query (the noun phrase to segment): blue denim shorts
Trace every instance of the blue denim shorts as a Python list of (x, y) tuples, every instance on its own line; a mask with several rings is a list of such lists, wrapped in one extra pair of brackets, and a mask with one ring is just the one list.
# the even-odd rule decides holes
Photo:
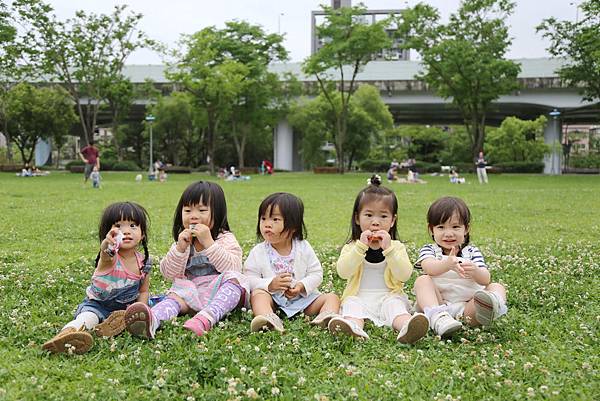
[(74, 316), (76, 317), (80, 314), (84, 312), (91, 312), (95, 314), (99, 317), (99, 321), (101, 322), (107, 318), (111, 313), (117, 310), (122, 310), (126, 309), (129, 304), (125, 304), (114, 301), (103, 301), (103, 302), (91, 299), (86, 297), (83, 302), (79, 304), (77, 308)]

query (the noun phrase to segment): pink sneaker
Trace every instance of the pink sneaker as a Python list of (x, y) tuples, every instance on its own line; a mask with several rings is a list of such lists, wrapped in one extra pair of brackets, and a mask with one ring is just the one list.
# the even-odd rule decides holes
[(205, 333), (210, 330), (211, 326), (210, 321), (206, 317), (202, 316), (194, 316), (186, 321), (183, 326), (184, 328), (189, 330), (195, 333), (196, 335), (201, 336)]
[(132, 335), (148, 339), (154, 339), (154, 332), (152, 328), (152, 313), (149, 307), (145, 304), (141, 302), (137, 302), (127, 307), (125, 315), (125, 323), (127, 329)]

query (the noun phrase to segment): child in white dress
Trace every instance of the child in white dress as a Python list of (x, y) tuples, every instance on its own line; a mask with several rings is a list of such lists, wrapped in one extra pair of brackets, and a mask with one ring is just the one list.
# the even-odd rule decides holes
[(397, 240), (397, 217), (398, 203), (394, 192), (380, 185), (382, 180), (377, 176), (373, 176), (368, 186), (359, 192), (354, 204), (351, 224), (352, 230), (351, 239), (343, 248), (337, 263), (338, 274), (348, 282), (342, 296), (341, 313), (342, 317), (335, 317), (330, 320), (328, 327), (333, 333), (343, 333), (357, 337), (368, 338), (367, 333), (363, 330), (365, 318), (371, 320), (375, 325), (391, 327), (399, 332), (397, 339), (400, 343), (412, 344), (424, 336), (428, 330), (428, 320), (422, 313), (410, 314), (411, 305), (403, 291), (404, 284), (411, 276), (413, 268), (407, 254), (404, 244)]

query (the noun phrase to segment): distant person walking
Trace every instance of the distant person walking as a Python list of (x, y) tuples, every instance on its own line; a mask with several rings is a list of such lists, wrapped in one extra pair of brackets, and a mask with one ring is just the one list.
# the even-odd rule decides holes
[(90, 177), (94, 167), (97, 167), (98, 170), (100, 170), (100, 162), (99, 151), (97, 147), (95, 147), (93, 140), (90, 140), (89, 145), (85, 146), (80, 152), (80, 156), (85, 164), (84, 173), (84, 183), (86, 183)]
[(479, 154), (478, 159), (476, 163), (477, 169), (477, 173), (478, 179), (480, 184), (484, 183), (487, 184), (488, 182), (487, 173), (486, 169), (487, 163), (485, 159), (482, 151), (480, 151)]

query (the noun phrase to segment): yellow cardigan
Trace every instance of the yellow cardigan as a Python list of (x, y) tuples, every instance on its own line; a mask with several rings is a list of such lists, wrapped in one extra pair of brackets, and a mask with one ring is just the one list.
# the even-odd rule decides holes
[[(344, 246), (337, 262), (337, 272), (340, 277), (348, 280), (341, 299), (342, 301), (349, 296), (357, 295), (359, 289), (364, 267), (365, 256), (368, 246), (358, 240)], [(387, 262), (384, 274), (384, 281), (392, 293), (403, 294), (403, 284), (410, 278), (413, 268), (408, 257), (405, 246), (399, 241), (393, 240), (390, 247), (382, 252)]]

